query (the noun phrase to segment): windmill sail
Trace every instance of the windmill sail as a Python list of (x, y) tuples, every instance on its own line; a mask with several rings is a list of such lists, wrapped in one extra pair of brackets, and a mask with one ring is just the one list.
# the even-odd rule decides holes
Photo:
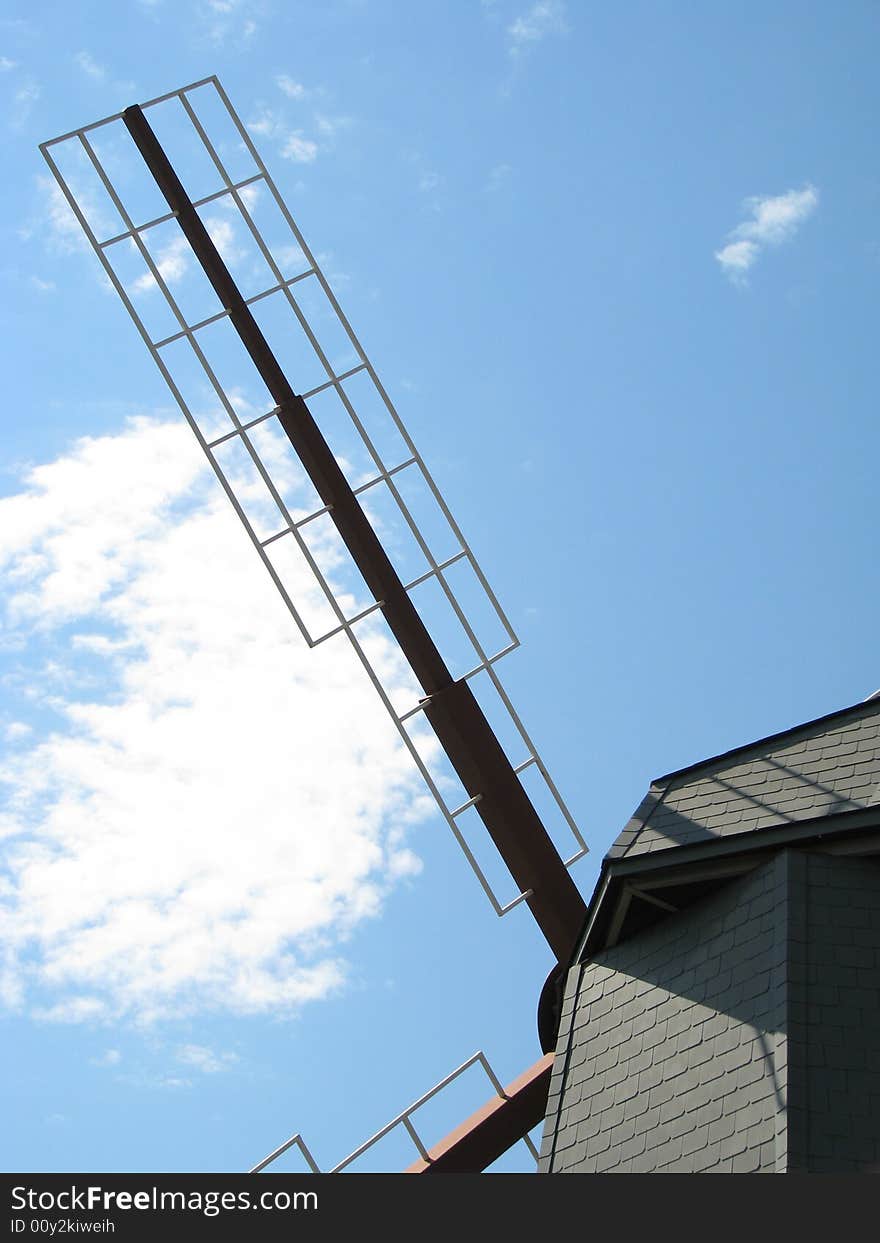
[[(498, 915), (526, 901), (557, 958), (565, 960), (583, 924), (585, 905), (566, 869), (588, 849), (499, 679), (494, 664), (519, 644), (513, 629), (451, 513), (218, 80), (214, 76), (42, 144), (49, 167), (184, 414), (303, 637), (310, 647), (345, 632)], [(499, 900), (460, 825), (471, 812), (480, 818), (520, 891), (510, 902)], [(535, 790), (524, 783), (537, 777), (576, 841), (576, 853), (563, 862), (537, 811)], [(387, 626), (406, 660), (405, 677), (376, 666), (369, 636)], [(428, 722), (457, 778), (460, 795), (449, 801), (449, 785), (432, 772), (424, 722)], [(303, 563), (310, 569), (317, 590), (297, 595)], [(523, 755), (510, 758), (498, 735), (508, 733)], [(185, 135), (167, 124), (169, 107), (186, 123)], [(402, 537), (383, 540), (390, 512)], [(188, 144), (175, 169), (165, 149)], [(240, 235), (248, 239), (248, 263), (241, 263)]]
[[(340, 1173), (354, 1166), (366, 1153), (399, 1128), (407, 1133), (419, 1156), (405, 1173), (481, 1172), (518, 1141), (522, 1140), (537, 1163), (539, 1154), (529, 1134), (543, 1119), (549, 1087), (553, 1056), (546, 1054), (507, 1086), (503, 1086), (482, 1050), (479, 1050), (326, 1172)], [(427, 1147), (414, 1122), (414, 1114), (474, 1066), (480, 1067), (494, 1090), (494, 1096), (438, 1144)], [(254, 1174), (263, 1172), (291, 1149), (297, 1149), (311, 1173), (322, 1173), (301, 1134), (297, 1132), (247, 1171)]]

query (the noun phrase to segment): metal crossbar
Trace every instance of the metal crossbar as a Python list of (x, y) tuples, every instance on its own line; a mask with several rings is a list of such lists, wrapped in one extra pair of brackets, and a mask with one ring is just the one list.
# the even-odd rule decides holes
[[(412, 1121), (412, 1115), (473, 1066), (479, 1064), (489, 1080), (496, 1095), (503, 1100), (509, 1099), (500, 1081), (482, 1050), (478, 1051), (435, 1085), (327, 1172), (340, 1173), (349, 1167), (396, 1128), (403, 1127), (423, 1160), (430, 1162), (431, 1158), (427, 1147)], [(303, 1154), (313, 1172), (321, 1173), (303, 1141), (301, 1135), (297, 1133), (250, 1169), (248, 1173), (258, 1173), (265, 1169), (292, 1146), (297, 1146)], [(539, 1154), (530, 1136), (525, 1133), (523, 1140), (537, 1163)]]
[[(154, 343), (157, 349), (161, 349), (179, 340), (184, 339), (206, 327), (211, 325), (229, 316), (229, 311), (225, 309), (202, 320), (182, 331), (171, 335), (159, 341)], [(245, 300), (245, 304), (250, 306), (275, 293), (280, 292), (292, 285), (313, 275), (313, 270), (309, 270), (273, 286)], [(229, 435), (236, 435), (235, 431)]]
[(298, 1148), (308, 1165), (312, 1173), (321, 1173), (320, 1169), (312, 1156), (301, 1135), (297, 1133), (277, 1148), (248, 1172), (254, 1174), (260, 1172), (286, 1152), (292, 1147)]
[[(169, 212), (137, 227), (134, 231), (127, 231), (97, 243), (102, 250), (129, 238), (133, 238), (135, 233), (142, 233), (163, 223), (168, 222), (176, 218), (176, 212)], [(220, 199), (230, 194), (228, 187), (220, 190), (194, 201), (194, 207), (199, 207)], [(237, 182), (234, 189), (239, 190), (264, 179), (262, 174), (257, 174), (242, 181)]]
[[(141, 112), (176, 98), (215, 167), (223, 186), (192, 204), (197, 207), (224, 197), (230, 197), (276, 282), (243, 302), (247, 307), (275, 293), (283, 297), (328, 377), (303, 395), (305, 399), (334, 390), (374, 465), (375, 475), (352, 491), (357, 497), (384, 482), (429, 568), (404, 586), (406, 591), (435, 578), (476, 655), (478, 663), (460, 678), (463, 683), (484, 671), (524, 745), (527, 758), (512, 770), (517, 774), (535, 763), (579, 848), (565, 866), (586, 854), (587, 846), (500, 681), (493, 664), (520, 644), (515, 632), (314, 257), (302, 237), (248, 133), (216, 77), (211, 76), (141, 104)], [(209, 363), (198, 337), (203, 329), (229, 316), (229, 307), (195, 323), (188, 323), (148, 247), (149, 230), (176, 217), (174, 211), (139, 225), (131, 218), (87, 135), (124, 118), (120, 112), (41, 144), (41, 150), (55, 179), (150, 352), (307, 644), (311, 647), (341, 632), (346, 634), (496, 913), (502, 915), (532, 895), (530, 889), (505, 904), (499, 901), (456, 823), (456, 816), (479, 801), (479, 795), (453, 811), (447, 805), (406, 724), (431, 706), (425, 699), (403, 713), (395, 709), (369, 659), (355, 628), (384, 607), (378, 600), (347, 615), (302, 534), (301, 527), (332, 510), (329, 505), (296, 519), (280, 494), (249, 432), (280, 414), (277, 406), (253, 419), (242, 421)], [(79, 145), (124, 224), (126, 231), (100, 242), (53, 157), (52, 148), (69, 141)], [(149, 334), (112, 262), (113, 244), (127, 241), (135, 247), (176, 321), (178, 330), (155, 342)], [(186, 340), (231, 426), (229, 431), (208, 441), (162, 354), (172, 342)], [(290, 533), (336, 624), (317, 636), (306, 623), (265, 548)], [(284, 528), (261, 540), (236, 494), (235, 483), (224, 470), (214, 451), (232, 441), (238, 441), (280, 515)], [(251, 215), (241, 191), (258, 182), (266, 188), (290, 230), (308, 268), (292, 278), (285, 278)], [(305, 279), (316, 280), (359, 360), (356, 365), (337, 375), (293, 291)], [(257, 172), (234, 182), (189, 97), (202, 88), (215, 90)], [(344, 383), (360, 373), (366, 374), (410, 456), (393, 467), (387, 468)], [(432, 497), (459, 547), (453, 556), (438, 560), (397, 487), (397, 474), (413, 466)], [(509, 640), (492, 655), (484, 647), (444, 572), (466, 560)]]
[[(413, 464), (415, 460), (411, 458), (353, 489), (353, 495), (358, 496)], [(326, 505), (298, 520), (294, 525), (299, 528), (330, 512), (332, 506)], [(440, 569), (447, 568), (468, 555), (462, 550), (441, 564)], [(286, 528), (262, 541), (264, 547), (291, 532), (290, 528)], [(408, 590), (433, 576), (433, 569), (407, 585)], [(278, 413), (276, 409), (243, 426), (253, 426)], [(212, 443), (220, 444), (238, 433), (234, 432)], [(329, 636), (325, 634), (314, 642), (320, 642)]]

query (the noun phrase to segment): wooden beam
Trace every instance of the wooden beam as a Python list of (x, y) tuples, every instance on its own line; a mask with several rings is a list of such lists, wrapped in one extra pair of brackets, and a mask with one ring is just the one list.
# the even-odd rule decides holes
[(528, 893), (527, 903), (559, 962), (567, 962), (586, 917), (586, 905), (467, 682), (455, 680), (302, 397), (297, 396), (141, 109), (136, 104), (123, 112), (124, 122), (273, 400), (277, 403), (277, 418), (326, 507), (334, 524), (425, 693), (425, 714), (471, 799), (521, 892)]
[(496, 1096), (430, 1150), (428, 1161), (421, 1159), (407, 1169), (405, 1173), (476, 1173), (482, 1171), (542, 1121), (545, 1114), (554, 1054), (548, 1053), (505, 1088), (505, 1098)]

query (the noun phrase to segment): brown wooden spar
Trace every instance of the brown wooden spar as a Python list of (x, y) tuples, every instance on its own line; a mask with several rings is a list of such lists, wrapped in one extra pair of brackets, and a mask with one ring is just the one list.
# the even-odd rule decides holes
[(465, 1173), (482, 1171), (542, 1121), (546, 1109), (553, 1059), (550, 1052), (505, 1088), (503, 1097), (495, 1097), (448, 1135), (437, 1145), (428, 1151), (428, 1160), (421, 1159), (407, 1169), (405, 1173)]
[(277, 407), (277, 418), (312, 481), (340, 535), (424, 691), (426, 715), (500, 853), (557, 958), (566, 961), (581, 930), (586, 914), (585, 904), (466, 681), (455, 681), (306, 405), (294, 391), (139, 106), (131, 106), (122, 115), (125, 124)]

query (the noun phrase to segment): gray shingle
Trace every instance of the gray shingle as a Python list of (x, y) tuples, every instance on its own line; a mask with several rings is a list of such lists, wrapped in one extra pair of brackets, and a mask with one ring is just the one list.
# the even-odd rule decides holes
[(608, 858), (628, 857), (821, 816), (880, 806), (880, 700), (871, 700), (829, 720), (819, 720), (782, 735), (763, 740), (726, 758), (721, 757), (654, 783), (611, 849)]

